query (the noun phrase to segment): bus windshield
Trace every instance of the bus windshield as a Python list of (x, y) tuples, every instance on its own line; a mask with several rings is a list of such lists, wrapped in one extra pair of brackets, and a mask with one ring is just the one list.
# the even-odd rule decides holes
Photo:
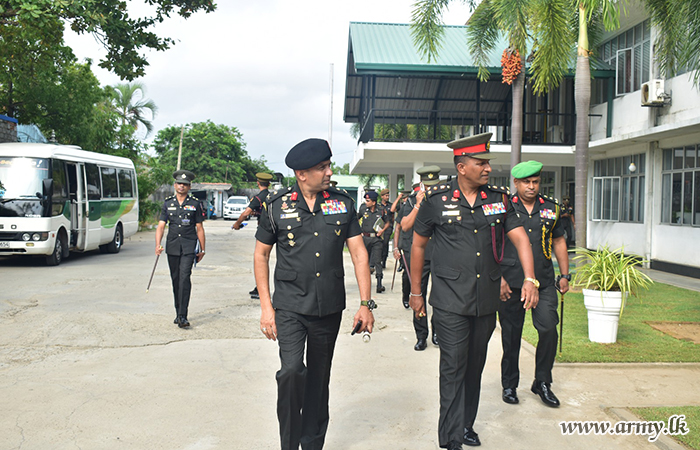
[(42, 180), (49, 177), (49, 160), (40, 158), (8, 157), (2, 157), (0, 160), (0, 201), (8, 201), (14, 199), (38, 199), (37, 194), (42, 195)]

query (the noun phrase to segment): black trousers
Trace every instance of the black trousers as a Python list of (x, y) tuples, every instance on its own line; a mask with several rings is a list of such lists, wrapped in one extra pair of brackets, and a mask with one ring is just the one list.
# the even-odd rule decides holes
[(473, 426), (478, 410), (482, 374), (487, 355), (488, 343), (496, 324), (496, 313), (483, 316), (463, 316), (433, 307), (433, 311), (435, 324), (440, 341), (440, 374), (439, 378), (440, 394), (440, 412), (438, 430), (440, 447), (446, 448), (450, 441), (463, 442), (464, 428)]
[[(535, 379), (549, 383), (552, 383), (552, 369), (555, 359), (558, 335), (557, 328), (559, 321), (557, 310), (558, 306), (556, 288), (552, 286), (539, 288), (539, 301), (537, 307), (531, 310), (533, 324), (538, 332), (539, 338), (536, 350), (536, 356)], [(521, 289), (512, 288), (511, 298), (505, 302), (501, 302), (499, 309), (499, 321), (501, 325), (503, 355), (501, 363), (501, 379), (503, 388), (517, 388), (519, 384), (519, 358), (525, 314), (521, 300)]]
[(298, 450), (300, 443), (303, 450), (322, 450), (329, 421), (329, 387), (332, 359), (340, 325), (342, 312), (322, 317), (310, 316), (277, 309), (275, 318), (281, 367), (276, 376), (278, 387), (277, 411), (280, 429), (281, 450)]
[[(417, 319), (414, 313), (413, 315), (413, 324), (417, 339), (426, 339), (429, 335), (429, 331), (427, 315)], [(421, 275), (421, 292), (423, 295), (426, 302), (426, 310), (427, 312), (428, 286), (430, 271), (430, 260), (424, 260), (423, 271)], [(409, 268), (405, 270), (403, 274), (404, 280), (408, 280), (409, 285), (407, 290), (410, 294), (410, 282), (408, 273), (410, 272), (410, 252), (403, 252)], [(431, 327), (435, 333), (434, 320), (434, 314), (431, 320)]]
[(168, 263), (172, 282), (174, 298), (174, 304), (177, 316), (181, 316), (187, 319), (191, 290), (191, 276), (192, 268), (196, 254), (174, 255), (168, 254)]
[(365, 245), (366, 249), (368, 253), (370, 266), (374, 267), (375, 273), (376, 278), (383, 278), (383, 268), (381, 262), (381, 258), (383, 241), (381, 237), (377, 237), (363, 236), (363, 241)]
[(390, 241), (392, 240), (393, 226), (391, 226), (381, 235), (382, 243), (382, 253), (381, 257), (382, 265), (386, 268), (386, 261), (388, 257), (388, 253)]

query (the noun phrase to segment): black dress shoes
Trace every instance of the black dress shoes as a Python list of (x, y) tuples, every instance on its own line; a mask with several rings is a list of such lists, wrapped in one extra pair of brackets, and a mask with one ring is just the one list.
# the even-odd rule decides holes
[(417, 342), (414, 347), (414, 350), (418, 351), (422, 351), (426, 349), (427, 348), (427, 344), (426, 339), (419, 338), (417, 341)]
[(257, 285), (254, 289), (249, 292), (251, 299), (258, 299), (260, 298), (259, 295), (257, 287)]
[(534, 380), (531, 390), (535, 394), (539, 395), (544, 404), (550, 407), (560, 407), (560, 402), (553, 392), (551, 391), (551, 387), (550, 383), (542, 382), (544, 381)]
[(409, 300), (407, 299), (402, 299), (402, 302), (405, 309), (409, 309), (410, 307)]
[(437, 333), (433, 332), (432, 335), (432, 344), (436, 346), (439, 346), (439, 342), (438, 340)]
[(503, 401), (510, 404), (518, 404), (519, 400), (517, 395), (516, 388), (504, 388), (503, 390), (502, 397)]
[(186, 318), (182, 317), (180, 317), (178, 325), (181, 328), (191, 327), (189, 322)]
[(481, 444), (478, 434), (470, 427), (464, 429), (465, 433), (463, 439), (464, 444), (471, 446), (480, 446)]
[(447, 445), (447, 450), (462, 450), (463, 448), (461, 443), (456, 441), (450, 441)]
[(179, 318), (180, 320), (179, 316), (178, 316), (174, 319), (173, 324), (179, 324)]

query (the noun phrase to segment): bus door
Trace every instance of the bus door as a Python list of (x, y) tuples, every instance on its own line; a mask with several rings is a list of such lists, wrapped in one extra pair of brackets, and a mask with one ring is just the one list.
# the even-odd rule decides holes
[(84, 168), (83, 164), (73, 163), (66, 163), (68, 175), (68, 187), (71, 213), (70, 218), (71, 222), (70, 243), (70, 247), (79, 250), (85, 250), (87, 225), (86, 222), (86, 210), (87, 204), (84, 183)]

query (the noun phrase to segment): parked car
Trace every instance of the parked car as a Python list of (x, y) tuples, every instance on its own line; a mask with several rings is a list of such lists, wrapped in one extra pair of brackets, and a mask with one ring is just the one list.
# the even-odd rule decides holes
[(224, 220), (237, 220), (243, 212), (248, 207), (249, 201), (247, 197), (243, 196), (230, 196), (224, 206), (223, 215)]

